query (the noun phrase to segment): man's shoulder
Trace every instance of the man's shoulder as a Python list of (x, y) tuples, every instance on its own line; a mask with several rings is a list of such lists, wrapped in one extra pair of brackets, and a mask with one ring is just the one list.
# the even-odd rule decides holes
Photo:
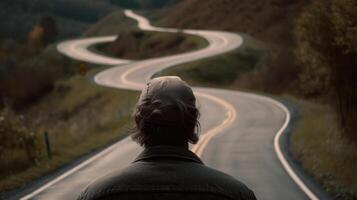
[(256, 199), (254, 193), (243, 183), (234, 177), (223, 172), (209, 167), (207, 166), (202, 166), (201, 168), (202, 173), (210, 174), (208, 176), (204, 177), (203, 176), (204, 182), (205, 181), (216, 184), (224, 190), (224, 191), (229, 192), (235, 196), (241, 196), (241, 199)]
[(209, 192), (226, 195), (235, 199), (255, 199), (254, 194), (247, 186), (233, 177), (227, 174), (201, 164), (184, 162), (180, 163), (164, 163), (160, 164), (147, 162), (136, 162), (121, 170), (113, 172), (97, 180), (88, 186), (86, 190), (82, 195), (93, 196), (103, 193), (109, 193), (114, 191), (119, 192), (131, 192), (147, 190), (161, 190), (164, 192), (179, 190), (186, 191)]

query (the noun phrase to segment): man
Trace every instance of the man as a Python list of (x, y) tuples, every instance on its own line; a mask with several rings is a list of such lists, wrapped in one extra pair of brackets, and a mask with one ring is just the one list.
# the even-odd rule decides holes
[(192, 90), (187, 84), (178, 77), (170, 76), (152, 79), (142, 91), (134, 113), (134, 117), (136, 125), (133, 139), (144, 147), (144, 151), (126, 168), (117, 172), (114, 172), (96, 181), (88, 186), (82, 193), (79, 198), (81, 200), (101, 200), (118, 199), (122, 200), (147, 199), (155, 199), (159, 200), (163, 199), (174, 200), (180, 199), (185, 200), (202, 199), (206, 200), (215, 199), (255, 200), (256, 199), (252, 191), (248, 189), (245, 185), (228, 175), (205, 166), (199, 158), (192, 152), (189, 149), (188, 143), (196, 144), (198, 140), (197, 132), (199, 128), (199, 121), (198, 123), (199, 112), (196, 106), (196, 100)]

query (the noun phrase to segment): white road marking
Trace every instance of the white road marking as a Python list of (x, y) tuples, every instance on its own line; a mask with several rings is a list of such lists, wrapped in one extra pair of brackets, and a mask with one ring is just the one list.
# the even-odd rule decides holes
[(284, 105), (277, 101), (273, 100), (272, 103), (274, 103), (279, 107), (285, 112), (286, 116), (283, 126), (281, 127), (277, 133), (274, 138), (274, 148), (277, 155), (281, 163), (289, 175), (300, 188), (311, 200), (317, 200), (319, 199), (303, 182), (297, 175), (287, 161), (282, 152), (280, 145), (280, 139), (282, 135), (286, 129), (289, 123), (290, 119), (290, 113), (286, 107)]
[(67, 177), (81, 169), (99, 158), (112, 151), (113, 149), (118, 148), (119, 145), (125, 141), (129, 139), (128, 137), (122, 140), (121, 140), (105, 149), (98, 153), (94, 155), (88, 159), (81, 163), (76, 166), (68, 171), (62, 174), (49, 182), (37, 189), (31, 193), (24, 196), (25, 197), (20, 198), (20, 200), (26, 200), (30, 199), (35, 196), (39, 194), (45, 190), (49, 188), (53, 185)]
[(312, 200), (319, 200), (319, 199), (308, 187), (299, 177), (294, 171), (290, 165), (282, 152), (280, 144), (280, 139), (282, 135), (287, 128), (289, 124), (291, 117), (290, 111), (286, 108), (286, 106), (281, 103), (280, 102), (269, 97), (262, 96), (260, 95), (243, 93), (243, 95), (269, 102), (275, 105), (281, 109), (285, 114), (285, 119), (283, 125), (278, 131), (274, 138), (274, 149), (280, 162), (288, 174), (304, 193)]

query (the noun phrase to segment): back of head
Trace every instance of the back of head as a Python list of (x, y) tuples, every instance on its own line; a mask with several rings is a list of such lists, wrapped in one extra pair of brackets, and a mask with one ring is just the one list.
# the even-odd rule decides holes
[(141, 145), (146, 147), (148, 146), (161, 145), (184, 146), (189, 142), (195, 144), (198, 140), (198, 136), (196, 132), (199, 127), (198, 116), (199, 118), (199, 112), (196, 106), (196, 100), (192, 90), (189, 85), (178, 77), (174, 76), (166, 76), (164, 77), (159, 77), (151, 80), (142, 91), (141, 95), (134, 111), (134, 117), (136, 125), (133, 139)]

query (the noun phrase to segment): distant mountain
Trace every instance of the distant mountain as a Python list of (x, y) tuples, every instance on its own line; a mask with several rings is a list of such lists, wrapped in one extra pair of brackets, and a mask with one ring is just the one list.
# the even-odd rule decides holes
[(1, 10), (0, 15), (0, 39), (6, 39), (25, 40), (35, 24), (39, 21), (42, 16), (48, 15), (54, 18), (58, 27), (59, 32), (58, 39), (73, 37), (77, 37), (84, 32), (94, 23), (105, 16), (120, 8), (141, 9), (156, 9), (171, 6), (178, 3), (180, 0), (1, 0), (0, 3)]
[(272, 44), (287, 45), (289, 46), (292, 41), (292, 35), (293, 23), (302, 8), (309, 0), (229, 0), (186, 0), (169, 9), (165, 12), (160, 24), (165, 26), (185, 28), (216, 29), (248, 33), (260, 39)]
[(1, 10), (0, 15), (0, 39), (10, 38), (19, 40), (26, 39), (28, 33), (43, 15), (48, 15), (54, 18), (58, 27), (59, 33), (59, 38), (76, 37), (88, 28), (90, 24), (94, 23), (99, 19), (119, 8), (108, 1), (86, 0), (10, 0), (1, 0), (0, 3)]
[(179, 0), (109, 0), (109, 2), (115, 5), (117, 5), (123, 8), (138, 9), (156, 9), (171, 6), (181, 1)]

